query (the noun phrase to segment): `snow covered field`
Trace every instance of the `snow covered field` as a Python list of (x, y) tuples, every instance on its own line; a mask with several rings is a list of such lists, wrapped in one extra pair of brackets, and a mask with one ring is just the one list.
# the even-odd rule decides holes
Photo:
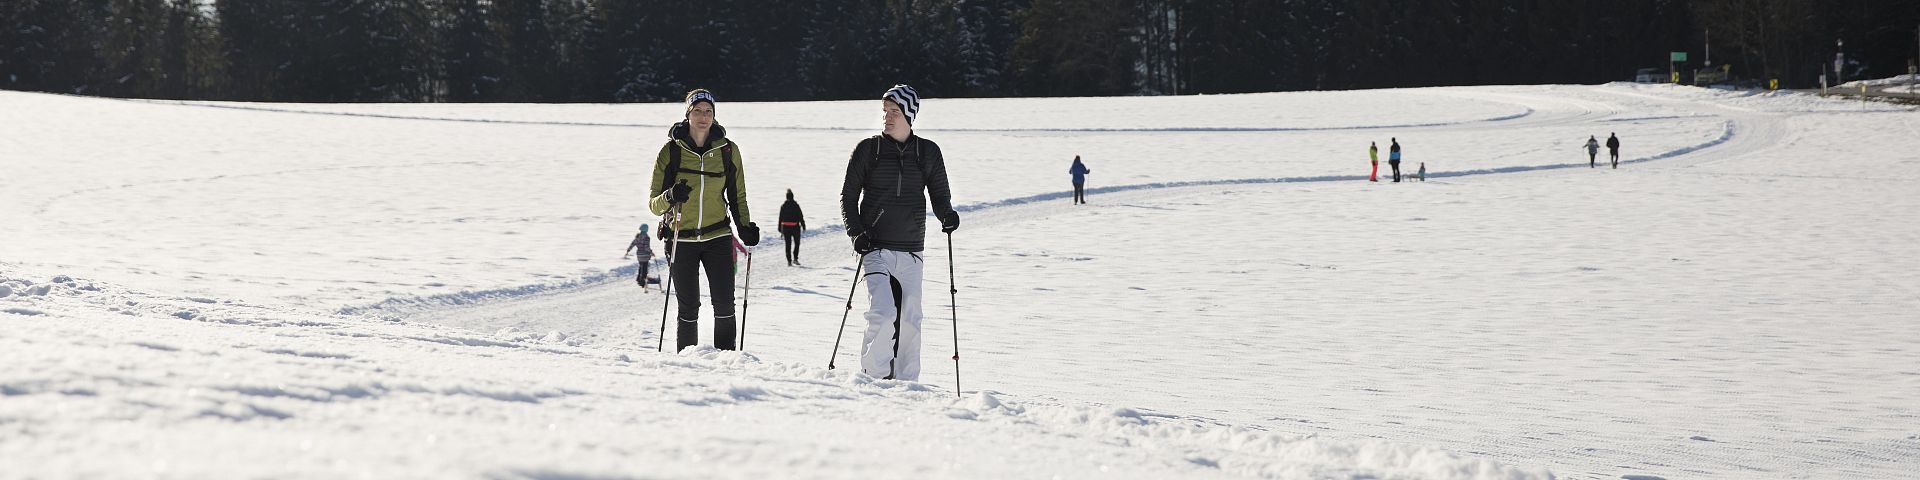
[[(834, 210), (849, 148), (878, 129), (877, 101), (719, 105), (718, 119), (741, 144), (755, 220), (768, 226), (790, 187), (815, 225), (802, 268), (782, 265), (777, 237), (758, 248), (744, 352), (653, 353), (661, 301), (632, 287), (632, 267), (613, 254), (642, 222), (646, 169), (679, 105), (282, 105), (129, 101), (0, 92), (0, 348), (0, 477), (875, 478), (1905, 478), (1920, 468), (1920, 275), (1920, 117), (1910, 108), (1782, 95), (1619, 84), (1291, 93), (1194, 97), (928, 100), (919, 127), (946, 150), (964, 227), (956, 234), (963, 396), (954, 397), (944, 238), (929, 238), (925, 384), (875, 380), (825, 367), (854, 267)], [(1400, 138), (1411, 170), (1427, 162), (1428, 183), (1366, 183), (1365, 145)], [(1615, 131), (1625, 144), (1621, 169), (1587, 169), (1582, 143)], [(1068, 205), (1065, 169), (1074, 154), (1091, 166), (1089, 206)]]

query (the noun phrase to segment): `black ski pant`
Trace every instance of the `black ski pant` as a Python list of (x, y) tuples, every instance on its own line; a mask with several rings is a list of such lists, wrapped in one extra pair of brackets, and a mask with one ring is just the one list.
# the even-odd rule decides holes
[(1610, 156), (1613, 168), (1617, 169), (1619, 161), (1619, 154), (1617, 150), (1610, 151)]
[(801, 240), (800, 234), (796, 232), (782, 232), (783, 246), (786, 256), (787, 261), (790, 266), (799, 263), (799, 259)]
[(643, 286), (647, 285), (646, 279), (650, 266), (650, 259), (639, 260), (636, 282)]
[(678, 304), (677, 325), (677, 351), (697, 343), (700, 296), (698, 290), (700, 269), (705, 268), (715, 317), (714, 329), (714, 347), (723, 350), (735, 350), (735, 329), (736, 329), (733, 299), (734, 265), (731, 253), (731, 237), (724, 236), (703, 242), (681, 241), (675, 246), (670, 271)]
[(1393, 182), (1401, 182), (1400, 160), (1393, 160), (1389, 162), (1393, 175)]
[(1597, 160), (1596, 158), (1598, 153), (1590, 152), (1590, 168), (1595, 168)]
[(1076, 182), (1072, 184), (1074, 193), (1073, 197), (1076, 204), (1086, 204), (1084, 196), (1084, 182)]

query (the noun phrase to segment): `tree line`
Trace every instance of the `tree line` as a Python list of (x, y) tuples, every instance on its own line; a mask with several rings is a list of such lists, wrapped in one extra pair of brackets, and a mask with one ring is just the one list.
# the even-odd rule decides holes
[(1589, 83), (1629, 79), (1637, 67), (1665, 67), (1668, 51), (1688, 51), (1696, 63), (1710, 38), (1716, 63), (1732, 64), (1737, 77), (1779, 79), (1792, 86), (1812, 85), (1834, 56), (1834, 39), (1845, 39), (1855, 75), (1903, 74), (1920, 24), (1920, 3), (1907, 0), (1268, 0), (832, 0), (659, 2), (628, 0), (0, 0), (0, 88), (119, 97), (311, 102), (640, 102), (676, 100), (690, 88), (707, 87), (733, 100), (805, 100), (866, 98), (894, 83), (911, 83), (928, 95), (948, 97), (1149, 95), (1492, 84)]

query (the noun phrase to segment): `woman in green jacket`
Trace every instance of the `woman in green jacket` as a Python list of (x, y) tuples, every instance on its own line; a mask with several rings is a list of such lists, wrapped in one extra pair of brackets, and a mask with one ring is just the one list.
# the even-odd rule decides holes
[(740, 147), (726, 138), (726, 130), (715, 121), (715, 96), (703, 89), (692, 90), (686, 97), (686, 120), (673, 126), (657, 157), (650, 186), (650, 210), (657, 215), (664, 215), (677, 206), (679, 222), (662, 229), (661, 237), (668, 245), (671, 264), (668, 270), (677, 294), (677, 351), (697, 343), (700, 296), (697, 290), (700, 270), (705, 269), (714, 311), (714, 347), (724, 350), (735, 350), (735, 317), (733, 299), (732, 237), (737, 233), (745, 246), (757, 245), (760, 231), (749, 215)]

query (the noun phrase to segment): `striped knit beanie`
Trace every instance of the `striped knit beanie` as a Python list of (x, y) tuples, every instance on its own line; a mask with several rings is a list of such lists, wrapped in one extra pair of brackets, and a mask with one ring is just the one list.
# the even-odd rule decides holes
[(891, 100), (900, 105), (909, 124), (914, 124), (920, 107), (920, 98), (913, 87), (903, 84), (899, 84), (891, 88), (883, 95), (883, 99)]
[(699, 102), (707, 102), (711, 106), (716, 105), (717, 102), (713, 94), (704, 89), (696, 89), (689, 92), (686, 98), (686, 109), (690, 112), (693, 107)]

